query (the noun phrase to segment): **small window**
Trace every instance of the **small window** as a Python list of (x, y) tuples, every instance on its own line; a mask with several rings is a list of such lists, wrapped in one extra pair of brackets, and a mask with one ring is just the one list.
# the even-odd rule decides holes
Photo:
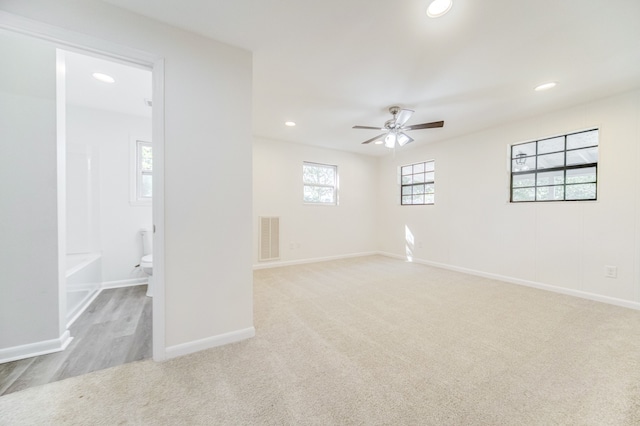
[(511, 190), (510, 201), (514, 203), (518, 202), (569, 201), (597, 200), (598, 132), (598, 128), (551, 138), (528, 142), (511, 146)]
[(435, 198), (435, 160), (418, 163), (402, 166), (400, 169), (401, 179), (401, 205), (421, 205), (434, 204)]
[(143, 141), (136, 141), (136, 201), (150, 201), (152, 197), (152, 173), (153, 169), (152, 154), (152, 147), (151, 143)]
[(337, 205), (337, 183), (338, 181), (337, 166), (313, 163), (307, 162), (303, 162), (303, 203), (331, 205)]

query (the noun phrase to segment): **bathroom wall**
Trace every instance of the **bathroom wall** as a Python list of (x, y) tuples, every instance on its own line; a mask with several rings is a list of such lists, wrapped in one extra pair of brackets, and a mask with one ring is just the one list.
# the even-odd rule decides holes
[[(149, 117), (136, 116), (71, 105), (67, 105), (67, 150), (68, 156), (76, 152), (92, 152), (97, 163), (91, 166), (99, 170), (97, 186), (97, 193), (91, 194), (99, 203), (92, 217), (93, 223), (78, 222), (68, 224), (68, 251), (95, 251), (95, 247), (102, 252), (102, 266), (103, 282), (108, 285), (126, 282), (141, 277), (141, 272), (133, 267), (139, 263), (142, 253), (142, 246), (139, 232), (141, 228), (152, 228), (152, 205), (135, 205), (130, 202), (131, 158), (131, 145), (136, 139), (151, 141), (151, 121)], [(67, 193), (68, 204), (84, 206), (82, 199), (85, 194), (77, 191)], [(82, 240), (89, 230), (90, 234), (97, 231), (97, 238), (90, 238), (86, 245), (71, 245), (71, 241)], [(76, 182), (74, 174), (83, 172), (68, 167), (68, 186), (80, 184)], [(70, 218), (72, 209), (68, 208), (68, 218)], [(100, 242), (96, 245), (91, 245), (96, 239)], [(84, 209), (74, 209), (82, 213)]]
[[(10, 348), (34, 343), (50, 342), (60, 338), (64, 330), (59, 312), (58, 275), (56, 164), (56, 57), (54, 48), (40, 41), (18, 38), (0, 32), (0, 56), (4, 59), (0, 70), (0, 305), (0, 360), (15, 355)], [(42, 345), (35, 350), (45, 349)]]
[[(374, 252), (376, 248), (375, 226), (377, 215), (376, 205), (377, 193), (376, 185), (377, 161), (375, 157), (291, 143), (255, 138), (253, 152), (254, 243), (253, 258), (255, 266), (260, 267), (271, 265)], [(339, 179), (338, 206), (309, 205), (303, 203), (302, 165), (304, 161), (337, 165)], [(258, 262), (258, 216), (280, 216), (280, 261)]]

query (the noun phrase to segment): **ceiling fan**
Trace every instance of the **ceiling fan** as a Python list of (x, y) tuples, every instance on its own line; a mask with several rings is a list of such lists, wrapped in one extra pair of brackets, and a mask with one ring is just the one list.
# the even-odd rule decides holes
[(397, 106), (393, 106), (388, 109), (393, 118), (385, 122), (384, 127), (358, 126), (353, 126), (354, 129), (364, 129), (381, 130), (386, 132), (375, 137), (363, 142), (364, 145), (375, 141), (379, 144), (383, 142), (387, 148), (393, 148), (397, 142), (401, 147), (415, 140), (407, 135), (404, 131), (432, 128), (439, 128), (444, 126), (444, 121), (441, 121), (404, 126), (414, 112), (413, 110), (403, 109)]

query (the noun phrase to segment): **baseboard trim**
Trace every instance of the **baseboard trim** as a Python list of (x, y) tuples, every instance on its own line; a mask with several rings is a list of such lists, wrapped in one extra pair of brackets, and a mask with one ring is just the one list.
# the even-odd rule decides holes
[(93, 302), (101, 292), (103, 288), (98, 288), (76, 311), (67, 322), (67, 328), (70, 328), (71, 326)]
[(185, 355), (220, 346), (240, 341), (251, 338), (255, 336), (255, 327), (250, 327), (248, 328), (242, 329), (202, 339), (177, 345), (166, 347), (165, 351), (166, 359), (169, 359)]
[(110, 281), (106, 282), (102, 282), (101, 289), (110, 289), (117, 288), (128, 287), (147, 284), (148, 280), (146, 276), (141, 278), (130, 279), (124, 280)]
[(333, 256), (314, 258), (301, 259), (288, 261), (277, 261), (254, 264), (253, 267), (254, 270), (263, 269), (275, 268), (279, 267), (313, 263), (336, 260), (359, 257), (370, 256), (375, 255), (380, 253), (378, 252), (363, 252), (359, 253), (355, 253)]
[(27, 358), (63, 351), (70, 344), (73, 339), (70, 335), (69, 330), (66, 330), (59, 338), (43, 341), (2, 349), (0, 349), (0, 364)]
[[(581, 298), (600, 302), (636, 310), (640, 310), (640, 303), (578, 290), (563, 288), (547, 284), (491, 273), (481, 271), (422, 259), (413, 258), (412, 262), (454, 271), (510, 283), (539, 289)], [(377, 254), (396, 259), (406, 260), (405, 256), (395, 254), (386, 252), (378, 252)]]

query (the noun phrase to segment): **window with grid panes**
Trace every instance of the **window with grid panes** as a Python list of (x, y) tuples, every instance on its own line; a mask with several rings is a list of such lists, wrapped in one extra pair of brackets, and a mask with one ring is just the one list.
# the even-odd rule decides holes
[(303, 203), (312, 204), (337, 205), (338, 174), (337, 170), (337, 166), (317, 163), (303, 162)]
[(401, 181), (401, 205), (419, 205), (434, 204), (435, 198), (435, 160), (423, 162), (402, 166), (400, 167)]
[(151, 143), (143, 141), (136, 141), (136, 198), (138, 201), (151, 200), (152, 194), (152, 179), (153, 172), (152, 149)]
[(510, 201), (514, 203), (519, 202), (575, 201), (597, 200), (597, 187), (598, 147), (599, 138), (598, 129), (593, 129), (550, 138), (518, 144), (511, 146), (511, 190)]

